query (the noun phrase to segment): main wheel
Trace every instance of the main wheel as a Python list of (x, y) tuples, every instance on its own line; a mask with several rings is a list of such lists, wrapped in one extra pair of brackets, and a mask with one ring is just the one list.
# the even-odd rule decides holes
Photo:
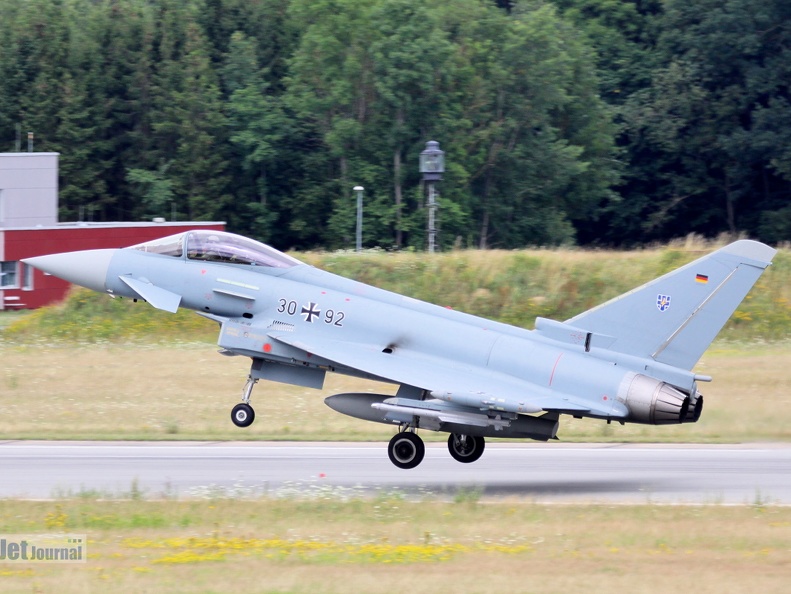
[(483, 437), (478, 437), (469, 435), (455, 434), (449, 435), (448, 444), (448, 448), (451, 455), (455, 460), (464, 463), (470, 463), (479, 459), (483, 453), (485, 446), (485, 441)]
[(236, 426), (242, 428), (250, 426), (253, 422), (255, 418), (255, 414), (253, 408), (248, 404), (244, 403), (240, 403), (233, 407), (231, 414), (231, 419)]
[(404, 469), (410, 469), (419, 465), (423, 460), (425, 453), (425, 447), (421, 438), (414, 433), (408, 431), (399, 433), (392, 438), (388, 445), (388, 455), (392, 463), (399, 468)]

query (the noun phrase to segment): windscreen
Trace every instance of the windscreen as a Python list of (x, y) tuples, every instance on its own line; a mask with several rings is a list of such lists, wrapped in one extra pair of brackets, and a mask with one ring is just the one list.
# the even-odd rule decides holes
[(134, 249), (150, 253), (179, 257), (183, 256), (183, 248), (185, 233), (179, 234), (153, 240), (132, 246), (128, 249)]

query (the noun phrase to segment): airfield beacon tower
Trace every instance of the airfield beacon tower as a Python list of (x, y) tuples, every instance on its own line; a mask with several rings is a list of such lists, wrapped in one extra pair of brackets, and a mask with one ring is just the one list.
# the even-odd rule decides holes
[(444, 172), (444, 152), (439, 149), (439, 143), (435, 141), (428, 141), (426, 144), (426, 149), (420, 153), (420, 171), (423, 180), (428, 186), (428, 249), (429, 253), (434, 253), (436, 241), (436, 211), (437, 205), (435, 189), (435, 183), (441, 180)]

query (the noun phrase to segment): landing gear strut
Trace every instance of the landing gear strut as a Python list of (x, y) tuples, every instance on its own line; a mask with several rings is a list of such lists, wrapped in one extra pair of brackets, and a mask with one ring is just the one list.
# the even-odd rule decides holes
[(483, 453), (485, 446), (485, 441), (483, 437), (479, 437), (468, 435), (454, 433), (449, 436), (448, 443), (448, 448), (451, 455), (455, 460), (464, 463), (470, 463), (479, 459)]
[(423, 441), (418, 435), (411, 431), (407, 430), (396, 434), (390, 441), (388, 445), (388, 455), (392, 463), (399, 468), (404, 469), (409, 469), (414, 468), (422, 462), (425, 454), (425, 447)]
[(250, 426), (253, 422), (255, 418), (255, 413), (252, 407), (249, 403), (252, 390), (258, 380), (249, 375), (243, 393), (242, 402), (233, 407), (231, 414), (231, 419), (236, 426), (241, 428)]

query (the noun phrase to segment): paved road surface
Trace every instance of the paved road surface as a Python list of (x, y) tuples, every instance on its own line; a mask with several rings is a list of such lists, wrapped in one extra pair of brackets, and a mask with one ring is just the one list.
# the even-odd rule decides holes
[(425, 461), (418, 468), (406, 471), (393, 467), (386, 456), (386, 444), (327, 443), (323, 444), (176, 442), (125, 443), (121, 442), (10, 442), (0, 442), (0, 497), (49, 498), (82, 493), (118, 497), (137, 489), (146, 497), (175, 496), (181, 498), (219, 496), (245, 497), (266, 493), (276, 496), (365, 496), (378, 493), (400, 492), (414, 497), (452, 497), (461, 490), (481, 490), (486, 497), (516, 497), (540, 502), (691, 503), (743, 504), (768, 503), (791, 505), (791, 444), (730, 445), (716, 446), (577, 444), (489, 444), (480, 461), (466, 466), (452, 460), (443, 444), (428, 444)]

